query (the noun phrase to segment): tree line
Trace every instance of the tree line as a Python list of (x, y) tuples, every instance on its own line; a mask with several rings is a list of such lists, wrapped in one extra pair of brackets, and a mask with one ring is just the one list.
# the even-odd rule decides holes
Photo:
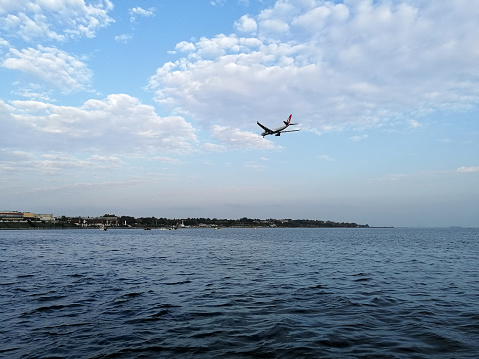
[(207, 218), (202, 217), (196, 218), (183, 218), (147, 217), (117, 216), (113, 214), (106, 214), (99, 217), (71, 217), (63, 216), (57, 217), (52, 221), (34, 221), (28, 220), (18, 221), (0, 221), (0, 228), (7, 229), (34, 228), (75, 228), (92, 227), (103, 225), (110, 227), (123, 228), (144, 228), (148, 227), (152, 228), (171, 227), (244, 227), (273, 228), (369, 228), (368, 224), (360, 224), (348, 222), (337, 222), (326, 220), (294, 219), (257, 219), (244, 217), (237, 219), (229, 219)]
[(128, 216), (119, 216), (119, 221), (121, 226), (127, 225), (133, 227), (169, 227), (179, 225), (183, 225), (186, 227), (199, 227), (203, 226), (216, 227), (269, 227), (292, 228), (369, 228), (368, 224), (363, 225), (355, 223), (304, 219), (268, 219), (266, 220), (243, 217), (239, 219), (197, 218), (171, 219), (160, 217), (161, 218), (151, 217), (141, 217), (137, 218)]

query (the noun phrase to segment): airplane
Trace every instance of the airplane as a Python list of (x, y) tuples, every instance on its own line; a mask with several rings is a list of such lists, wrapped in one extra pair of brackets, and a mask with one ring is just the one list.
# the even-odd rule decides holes
[(300, 131), (300, 129), (294, 130), (285, 131), (286, 128), (291, 125), (297, 125), (297, 123), (290, 123), (292, 117), (292, 113), (288, 118), (287, 121), (283, 121), (284, 125), (281, 126), (276, 128), (270, 129), (263, 125), (257, 121), (257, 124), (265, 131), (260, 135), (264, 137), (263, 138), (267, 135), (271, 135), (280, 136), (281, 133), (288, 132), (295, 132)]

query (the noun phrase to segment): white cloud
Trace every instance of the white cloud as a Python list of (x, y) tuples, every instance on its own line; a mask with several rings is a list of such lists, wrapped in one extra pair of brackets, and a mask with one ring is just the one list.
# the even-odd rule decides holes
[(0, 29), (9, 36), (19, 37), (27, 41), (33, 41), (37, 39), (46, 38), (63, 41), (69, 38), (86, 37), (91, 38), (95, 36), (97, 30), (110, 24), (114, 20), (108, 16), (108, 12), (113, 9), (113, 4), (108, 0), (99, 0), (87, 5), (83, 0), (57, 0), (53, 1), (37, 0), (3, 0), (0, 4)]
[(470, 173), (479, 172), (479, 166), (469, 166), (471, 167), (462, 166), (457, 169), (457, 172), (466, 173)]
[(0, 148), (1, 157), (3, 162), (15, 162), (28, 161), (32, 160), (32, 157), (30, 153), (23, 151), (13, 150), (6, 148)]
[[(67, 149), (72, 152), (79, 151), (96, 153), (96, 149), (100, 150), (103, 156), (109, 156), (113, 153), (126, 153), (143, 156), (154, 154), (159, 151), (168, 151), (187, 152), (192, 151), (197, 139), (192, 126), (179, 116), (159, 117), (152, 106), (142, 104), (138, 99), (125, 94), (113, 94), (102, 100), (88, 100), (81, 107), (58, 106), (53, 104), (36, 101), (12, 101), (10, 106), (3, 107), (10, 115), (9, 127), (13, 128), (8, 131), (13, 139), (27, 132), (32, 140), (24, 145), (41, 148), (45, 151), (56, 151), (61, 152)], [(18, 126), (24, 128), (19, 132)]]
[(178, 43), (175, 48), (179, 51), (186, 52), (191, 52), (196, 50), (195, 45), (189, 42), (183, 41), (179, 43)]
[(192, 51), (195, 47), (197, 50), (197, 55), (201, 58), (207, 58), (211, 57), (213, 58), (222, 56), (230, 52), (233, 53), (238, 53), (243, 47), (242, 45), (235, 36), (228, 36), (221, 34), (212, 39), (202, 38), (192, 48), (190, 45), (189, 50)]
[(266, 169), (265, 168), (265, 166), (257, 164), (256, 162), (252, 162), (248, 163), (245, 163), (243, 167), (250, 168), (254, 169), (258, 171)]
[(226, 0), (214, 0), (210, 1), (210, 4), (214, 6), (220, 6), (224, 5), (225, 1)]
[(324, 4), (321, 6), (313, 6), (309, 9), (307, 9), (301, 14), (292, 20), (292, 25), (300, 27), (307, 31), (314, 32), (322, 30), (332, 23), (345, 22), (349, 17), (349, 10), (347, 6), (343, 4), (334, 4), (329, 2)]
[(115, 164), (115, 163), (119, 164), (123, 162), (119, 157), (113, 156), (107, 156), (93, 155), (89, 157), (89, 160), (100, 162), (105, 162)]
[(151, 17), (155, 15), (155, 11), (156, 9), (154, 7), (150, 8), (147, 10), (140, 7), (134, 7), (129, 10), (130, 17), (130, 21), (132, 22), (136, 21), (137, 17)]
[[(135, 179), (137, 180), (119, 181), (87, 182), (76, 182), (72, 181), (66, 184), (63, 184), (46, 187), (36, 187), (22, 189), (21, 194), (33, 195), (37, 194), (46, 193), (61, 194), (62, 197), (66, 196), (70, 196), (75, 193), (79, 194), (75, 201), (77, 205), (87, 198), (89, 204), (92, 202), (91, 193), (95, 192), (100, 196), (96, 196), (97, 199), (105, 195), (105, 193), (118, 189), (135, 187), (139, 185), (153, 181), (146, 179)], [(100, 205), (99, 208), (104, 208), (104, 205)], [(88, 196), (84, 195), (88, 193)]]
[(117, 168), (122, 162), (118, 157), (109, 156), (109, 160), (106, 160), (107, 157), (97, 156), (91, 156), (89, 159), (83, 160), (69, 154), (56, 153), (54, 154), (42, 154), (40, 160), (32, 163), (33, 166), (38, 166), (41, 172), (56, 174), (66, 170), (93, 169), (110, 169)]
[(6, 40), (2, 38), (0, 38), (0, 47), (7, 47), (9, 46), (9, 42)]
[[(12, 91), (12, 94), (19, 95), (23, 97), (33, 100), (48, 102), (54, 101), (50, 97), (50, 91), (44, 91), (44, 87), (38, 84), (28, 83), (27, 87), (23, 87), (15, 91)], [(15, 82), (16, 85), (24, 85), (19, 82)]]
[(350, 137), (349, 139), (354, 142), (357, 142), (368, 138), (368, 135), (366, 134), (362, 134), (364, 135), (358, 135)]
[(115, 36), (115, 41), (121, 43), (127, 43), (134, 37), (130, 34), (123, 34), (121, 35)]
[(330, 161), (335, 161), (328, 155), (319, 155), (318, 157), (323, 160)]
[[(313, 1), (282, 0), (255, 16), (250, 15), (240, 18), (235, 24), (236, 30), (250, 36), (235, 34), (204, 38), (188, 46), (188, 53), (176, 61), (163, 65), (149, 81), (150, 88), (156, 90), (156, 100), (163, 104), (178, 108), (201, 121), (207, 121), (234, 128), (241, 122), (253, 127), (250, 118), (266, 118), (292, 112), (306, 126), (314, 129), (318, 132), (348, 128), (365, 128), (375, 126), (419, 126), (421, 116), (438, 110), (461, 111), (474, 107), (479, 101), (479, 88), (474, 79), (479, 78), (477, 38), (479, 38), (479, 3), (451, 2), (347, 2), (343, 4)], [(256, 37), (252, 34), (253, 20), (257, 24)]]
[(101, 170), (109, 170), (118, 168), (124, 163), (120, 158), (113, 156), (103, 156), (93, 155), (86, 159), (69, 154), (60, 152), (55, 152), (40, 154), (32, 152), (20, 151), (5, 149), (0, 149), (1, 158), (0, 161), (0, 169), (7, 175), (11, 176), (17, 174), (24, 174), (28, 171), (30, 174), (43, 175), (62, 174), (66, 175), (66, 171), (71, 171), (76, 172), (80, 171)]
[(179, 164), (182, 162), (179, 159), (165, 156), (156, 156), (152, 158), (154, 160), (166, 163), (175, 164)]
[(453, 170), (440, 170), (426, 171), (414, 172), (406, 174), (389, 174), (379, 178), (373, 179), (373, 181), (399, 181), (416, 179), (433, 177), (437, 177), (448, 176), (454, 173), (479, 173), (479, 166), (463, 166)]
[(248, 132), (242, 131), (236, 128), (227, 127), (216, 125), (214, 125), (212, 129), (212, 135), (230, 147), (238, 149), (270, 149), (277, 148), (271, 141), (267, 140), (256, 134)]
[(37, 48), (27, 48), (20, 51), (11, 48), (7, 58), (3, 61), (2, 66), (9, 69), (18, 70), (28, 74), (65, 92), (69, 92), (87, 89), (91, 81), (92, 73), (85, 63), (78, 58), (56, 48), (48, 47), (44, 47), (38, 44)]
[(226, 151), (226, 147), (222, 145), (219, 145), (211, 143), (205, 143), (204, 145), (203, 143), (203, 148), (208, 151), (217, 152), (221, 152)]
[(417, 128), (421, 126), (421, 125), (418, 121), (414, 120), (409, 120), (408, 122), (411, 127), (413, 128)]
[(257, 28), (257, 24), (255, 20), (247, 15), (243, 15), (239, 20), (234, 23), (235, 27), (238, 31), (246, 33), (252, 33), (256, 32)]
[(289, 24), (280, 20), (275, 20), (269, 19), (261, 22), (260, 23), (260, 27), (263, 32), (268, 33), (268, 36), (279, 36), (276, 33), (280, 35), (282, 34), (286, 34), (289, 30)]

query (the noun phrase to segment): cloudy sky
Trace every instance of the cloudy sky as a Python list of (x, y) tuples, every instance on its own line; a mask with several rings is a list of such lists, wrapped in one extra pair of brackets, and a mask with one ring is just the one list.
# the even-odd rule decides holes
[[(61, 215), (102, 215), (106, 213), (132, 216), (238, 218), (303, 218), (399, 226), (479, 226), (479, 2), (462, 0), (440, 1), (416, 0), (403, 1), (237, 0), (0, 0), (0, 210), (14, 210)], [(291, 113), (301, 132), (262, 138), (256, 120), (271, 128), (280, 125)]]

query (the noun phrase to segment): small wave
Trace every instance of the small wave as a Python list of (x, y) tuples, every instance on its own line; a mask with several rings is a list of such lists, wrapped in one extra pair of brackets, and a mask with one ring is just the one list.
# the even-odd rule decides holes
[(144, 324), (150, 322), (154, 322), (168, 318), (169, 318), (170, 311), (166, 309), (164, 309), (147, 316), (144, 316), (126, 320), (125, 323), (128, 324)]
[(200, 311), (196, 312), (190, 313), (190, 316), (193, 317), (200, 317), (198, 318), (205, 317), (216, 317), (225, 315), (225, 313), (224, 312), (216, 311), (207, 311), (201, 312), (203, 311)]
[(130, 292), (132, 293), (127, 293), (123, 294), (118, 298), (114, 301), (117, 304), (125, 303), (129, 301), (134, 298), (142, 296), (144, 294), (141, 292)]
[(381, 297), (375, 296), (371, 301), (371, 303), (377, 306), (386, 307), (398, 304), (398, 300), (397, 299), (383, 296)]
[(16, 351), (20, 349), (19, 347), (11, 347), (9, 348), (0, 348), (0, 353), (6, 353)]
[(144, 294), (143, 292), (130, 292), (132, 293), (127, 293), (122, 296), (122, 297), (131, 298), (140, 296)]
[(66, 298), (68, 296), (62, 295), (53, 295), (51, 296), (41, 296), (36, 298), (37, 301), (42, 302), (54, 301)]
[(25, 274), (23, 275), (18, 275), (17, 278), (27, 278), (35, 276), (32, 274)]
[(66, 274), (67, 277), (77, 278), (84, 277), (84, 275), (83, 274), (75, 273), (73, 274)]
[(62, 310), (68, 308), (73, 308), (80, 307), (83, 305), (79, 304), (70, 304), (66, 305), (58, 305), (42, 306), (34, 309), (30, 311), (25, 312), (20, 315), (20, 317), (26, 317), (40, 313), (49, 312), (53, 312)]
[(223, 330), (201, 330), (201, 331), (193, 333), (190, 337), (192, 338), (199, 339), (205, 338), (216, 337), (220, 335), (224, 334)]
[(318, 343), (321, 346), (331, 348), (340, 348), (342, 349), (351, 347), (353, 345), (351, 341), (350, 340), (335, 338), (329, 338), (331, 339), (327, 339), (319, 340)]
[(169, 282), (165, 282), (162, 284), (169, 285), (179, 285), (191, 283), (191, 280), (185, 280), (183, 281)]

